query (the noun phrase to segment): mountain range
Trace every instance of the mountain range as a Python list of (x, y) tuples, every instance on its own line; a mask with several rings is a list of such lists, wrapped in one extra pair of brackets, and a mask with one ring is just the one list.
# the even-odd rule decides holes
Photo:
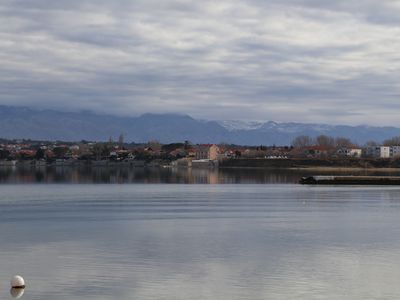
[(337, 137), (346, 137), (359, 144), (372, 140), (379, 142), (394, 136), (400, 136), (400, 128), (392, 127), (353, 126), (339, 125), (293, 123), (279, 123), (271, 121), (265, 122), (252, 122), (230, 120), (216, 121), (198, 120), (187, 115), (173, 114), (146, 114), (136, 117), (126, 117), (107, 115), (101, 115), (90, 112), (65, 112), (50, 110), (40, 110), (24, 107), (0, 106), (0, 138), (16, 139), (52, 140), (75, 141), (85, 140), (100, 141), (105, 141), (112, 137), (116, 139), (123, 133), (126, 142), (146, 142), (152, 140), (157, 140), (163, 143), (181, 142), (186, 140), (196, 143), (223, 143), (246, 145), (289, 145), (294, 138), (300, 135), (318, 136), (322, 134)]

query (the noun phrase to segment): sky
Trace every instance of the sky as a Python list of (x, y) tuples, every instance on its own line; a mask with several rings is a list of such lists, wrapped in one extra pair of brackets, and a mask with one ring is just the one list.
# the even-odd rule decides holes
[(1, 0), (0, 5), (0, 104), (67, 111), (85, 110), (116, 115), (135, 116), (145, 113), (180, 113), (203, 119), (273, 120), (280, 122), (313, 122), (336, 124), (400, 125), (400, 80), (400, 1), (371, 0), (220, 0), (216, 1), (158, 0)]

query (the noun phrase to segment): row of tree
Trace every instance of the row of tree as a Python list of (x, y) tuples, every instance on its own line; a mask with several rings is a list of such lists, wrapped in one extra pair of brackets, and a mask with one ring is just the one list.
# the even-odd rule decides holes
[(302, 135), (295, 138), (292, 142), (292, 146), (295, 148), (301, 148), (313, 146), (322, 146), (328, 148), (346, 148), (353, 147), (356, 145), (350, 139), (342, 137), (339, 137), (335, 138), (330, 136), (324, 135), (320, 135), (316, 137), (311, 137), (306, 135)]
[(383, 144), (385, 146), (399, 146), (400, 144), (400, 136), (395, 136), (397, 137), (393, 137), (384, 141)]
[[(343, 148), (358, 147), (360, 146), (349, 139), (344, 137), (335, 137), (324, 135), (320, 135), (316, 137), (311, 137), (306, 135), (302, 135), (295, 138), (292, 142), (292, 146), (295, 148), (301, 148), (313, 146), (322, 146), (328, 148)], [(390, 146), (400, 146), (400, 136), (396, 136), (386, 140), (384, 140), (382, 144), (378, 144), (377, 142), (373, 141), (368, 141), (364, 146), (368, 147), (369, 146), (375, 146), (379, 145)]]

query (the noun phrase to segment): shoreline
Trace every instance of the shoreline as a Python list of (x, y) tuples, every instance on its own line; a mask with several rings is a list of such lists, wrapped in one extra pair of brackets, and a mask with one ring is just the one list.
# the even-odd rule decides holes
[(301, 171), (305, 172), (309, 171), (324, 172), (374, 172), (400, 172), (400, 167), (352, 167), (330, 166), (295, 166), (297, 167), (289, 166), (230, 166), (208, 167), (178, 167), (162, 165), (146, 165), (136, 166), (114, 163), (115, 164), (97, 165), (86, 164), (56, 165), (51, 164), (45, 165), (14, 165), (12, 166), (0, 165), (0, 169), (8, 169), (12, 168), (19, 169), (32, 169), (55, 168), (100, 168), (105, 169), (122, 168), (143, 169), (152, 168), (185, 169), (222, 170), (249, 170), (284, 171)]

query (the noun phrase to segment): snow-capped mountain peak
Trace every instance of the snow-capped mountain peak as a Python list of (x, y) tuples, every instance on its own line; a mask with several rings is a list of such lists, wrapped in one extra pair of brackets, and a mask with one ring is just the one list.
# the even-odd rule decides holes
[(263, 122), (253, 121), (248, 121), (230, 120), (224, 120), (220, 121), (217, 121), (219, 124), (229, 131), (244, 130), (253, 130), (260, 129), (264, 124)]

